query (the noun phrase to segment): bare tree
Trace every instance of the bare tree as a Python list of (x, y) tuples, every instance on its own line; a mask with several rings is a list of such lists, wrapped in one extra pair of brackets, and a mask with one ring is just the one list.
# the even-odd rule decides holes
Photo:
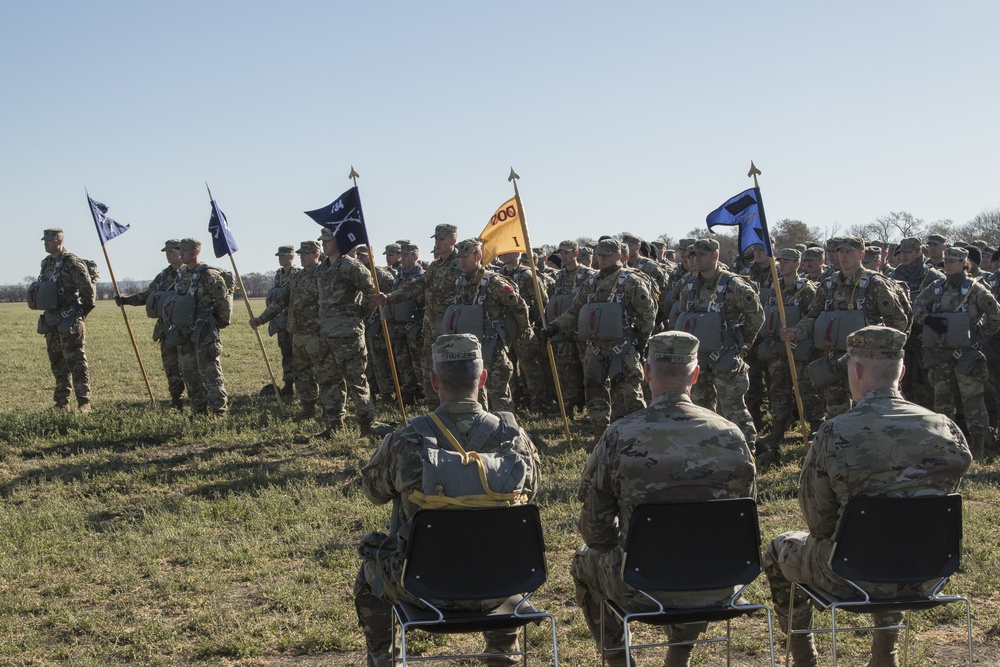
[(817, 241), (820, 237), (819, 229), (808, 226), (801, 221), (792, 219), (781, 219), (770, 229), (771, 235), (775, 242), (776, 249), (791, 247), (797, 244), (807, 244), (812, 241)]
[(961, 239), (968, 241), (979, 239), (985, 240), (991, 245), (995, 245), (1000, 239), (1000, 207), (992, 207), (983, 210), (966, 224), (954, 227), (946, 236), (951, 240)]
[(654, 240), (661, 242), (668, 248), (672, 248), (675, 246), (675, 242), (673, 238), (669, 234), (665, 233), (660, 233)]

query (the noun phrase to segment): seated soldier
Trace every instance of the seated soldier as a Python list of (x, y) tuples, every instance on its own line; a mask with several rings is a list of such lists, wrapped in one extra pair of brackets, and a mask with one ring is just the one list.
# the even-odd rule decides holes
[[(389, 535), (378, 532), (364, 536), (359, 549), (364, 559), (354, 585), (355, 605), (367, 644), (367, 667), (388, 667), (394, 663), (390, 651), (392, 639), (391, 605), (400, 600), (421, 604), (400, 587), (404, 545), (398, 535), (407, 533), (407, 524), (422, 506), (470, 505), (471, 501), (443, 496), (440, 489), (470, 481), (454, 479), (453, 484), (442, 483), (451, 476), (470, 475), (482, 494), (478, 467), (457, 465), (452, 471), (444, 467), (445, 456), (427, 457), (427, 450), (457, 451), (449, 444), (449, 431), (467, 451), (476, 451), (523, 469), (524, 475), (512, 476), (505, 489), (487, 475), (491, 491), (510, 495), (510, 504), (530, 502), (539, 487), (538, 455), (527, 435), (519, 429), (511, 413), (486, 413), (477, 399), (487, 377), (479, 341), (469, 334), (448, 334), (438, 337), (432, 347), (433, 368), (429, 378), (441, 404), (431, 415), (412, 418), (407, 426), (387, 436), (362, 472), (362, 484), (365, 494), (376, 504), (394, 503)], [(503, 653), (516, 649), (516, 630), (485, 631), (486, 653)], [(449, 610), (492, 610), (503, 600), (468, 601)], [(496, 666), (517, 664), (512, 655), (485, 659), (487, 665)], [(501, 474), (508, 474), (510, 465), (502, 467)], [(448, 538), (461, 541), (462, 536), (454, 535)]]

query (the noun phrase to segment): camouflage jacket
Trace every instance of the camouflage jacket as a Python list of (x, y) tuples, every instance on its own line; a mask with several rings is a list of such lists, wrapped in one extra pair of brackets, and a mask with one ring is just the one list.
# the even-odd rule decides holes
[(176, 282), (179, 270), (171, 265), (167, 265), (150, 283), (145, 290), (122, 298), (126, 305), (135, 306), (144, 305), (152, 292), (172, 290)]
[(535, 290), (534, 281), (530, 267), (524, 266), (518, 266), (512, 272), (504, 268), (500, 273), (516, 285), (521, 296), (528, 308), (528, 318), (536, 327), (541, 321), (540, 310), (544, 311), (549, 299), (549, 277), (543, 273), (538, 272), (539, 290), (542, 300), (540, 309), (538, 303)]
[(58, 300), (59, 310), (64, 310), (70, 307), (75, 307), (79, 308), (78, 315), (85, 315), (93, 309), (95, 304), (95, 290), (86, 264), (78, 257), (64, 250), (59, 257), (55, 258), (47, 255), (42, 261), (38, 281), (57, 281), (59, 294)]
[(316, 273), (319, 264), (296, 270), (290, 277), (284, 290), (259, 316), (262, 321), (267, 322), (285, 312), (288, 317), (287, 330), (294, 335), (316, 335), (320, 334), (319, 319), (319, 287)]
[(668, 284), (668, 277), (662, 266), (650, 258), (644, 257), (639, 257), (634, 265), (630, 263), (630, 267), (641, 272), (649, 278), (654, 290), (652, 295), (657, 304), (667, 290)]
[(454, 302), (455, 282), (462, 274), (459, 264), (457, 252), (453, 250), (448, 257), (434, 260), (421, 275), (411, 282), (401, 286), (388, 295), (388, 303), (393, 304), (416, 299), (422, 295), (424, 300), (424, 332), (431, 331), (435, 336), (443, 333), (442, 324), (445, 310)]
[(566, 268), (560, 270), (555, 276), (553, 288), (553, 295), (576, 294), (589, 277), (597, 273), (594, 269), (579, 264), (575, 269), (570, 270)]
[(910, 319), (907, 310), (908, 304), (901, 304), (899, 300), (902, 295), (889, 278), (860, 267), (853, 275), (845, 277), (839, 272), (821, 282), (812, 306), (800, 322), (794, 329), (797, 341), (812, 336), (816, 319), (821, 312), (829, 310), (853, 310), (859, 307), (858, 301), (861, 297), (861, 281), (867, 278), (868, 282), (864, 290), (864, 301), (860, 306), (864, 312), (867, 325), (884, 325), (906, 333)]
[[(818, 287), (816, 283), (805, 278), (798, 278), (795, 282), (787, 283), (780, 277), (781, 284), (782, 304), (787, 307), (796, 306), (799, 310), (800, 316), (809, 311), (815, 298)], [(776, 304), (776, 296), (773, 290), (766, 288), (761, 292), (761, 303), (765, 309)], [(765, 322), (773, 331), (771, 338), (778, 338), (780, 333), (780, 322), (771, 323)], [(779, 317), (776, 313), (773, 317)]]
[(937, 280), (945, 277), (943, 273), (921, 262), (917, 262), (915, 267), (908, 267), (904, 265), (897, 266), (889, 276), (898, 282), (906, 283), (911, 301), (915, 301), (917, 296), (928, 286)]
[[(365, 494), (373, 503), (382, 504), (395, 500), (399, 501), (403, 520), (408, 521), (419, 508), (409, 500), (411, 492), (421, 490), (423, 471), (421, 455), (424, 445), (423, 437), (411, 426), (406, 426), (385, 437), (371, 459), (362, 469), (362, 487)], [(439, 415), (446, 417), (456, 426), (458, 439), (464, 442), (475, 417), (484, 410), (475, 399), (442, 403), (435, 411)], [(521, 431), (514, 441), (514, 447), (528, 464), (528, 473), (524, 489), (529, 499), (534, 497), (540, 486), (540, 469), (537, 451), (525, 432)], [(487, 452), (496, 450), (501, 443), (497, 440), (488, 447), (481, 447), (479, 451)], [(438, 439), (438, 446), (451, 450), (445, 439)]]
[(579, 529), (588, 547), (602, 551), (624, 545), (630, 525), (630, 517), (637, 506), (644, 503), (750, 497), (755, 497), (755, 468), (752, 455), (740, 430), (731, 422), (711, 411), (695, 405), (685, 392), (669, 392), (653, 398), (649, 406), (615, 422), (603, 435), (589, 457), (584, 469), (578, 493), (581, 509)]
[(955, 491), (973, 459), (964, 436), (951, 419), (904, 400), (897, 389), (883, 388), (866, 393), (854, 408), (824, 423), (818, 431), (802, 465), (799, 488), (799, 504), (811, 535), (818, 539), (832, 539), (843, 509), (854, 496), (909, 496), (947, 494)]
[(634, 270), (616, 265), (601, 271), (596, 271), (584, 281), (570, 307), (550, 324), (555, 324), (561, 332), (576, 331), (578, 327), (578, 318), (580, 311), (585, 304), (617, 301), (622, 304), (626, 319), (631, 330), (629, 334), (633, 336), (638, 347), (644, 347), (654, 327), (657, 310), (648, 289), (644, 278), (640, 278)]
[(288, 269), (280, 268), (276, 270), (272, 284), (272, 288), (286, 287), (289, 283), (292, 275), (300, 271), (302, 269), (293, 266)]
[(461, 275), (454, 283), (453, 304), (471, 305), (478, 304), (483, 306), (485, 316), (488, 320), (502, 321), (509, 315), (518, 327), (518, 335), (513, 337), (507, 332), (507, 344), (519, 338), (531, 330), (526, 303), (519, 293), (516, 286), (508, 279), (494, 272), (481, 267), (471, 275)]
[[(384, 333), (381, 325), (382, 319), (382, 309), (377, 307), (365, 318), (365, 335), (369, 338), (379, 339), (380, 340), (384, 338)], [(389, 267), (375, 266), (379, 289), (393, 285), (395, 280), (395, 276)], [(370, 271), (370, 266), (365, 263), (364, 267)], [(392, 334), (392, 327), (390, 326), (390, 337)]]
[(681, 312), (710, 312), (717, 311), (721, 308), (717, 305), (720, 287), (723, 289), (721, 310), (725, 327), (738, 333), (742, 347), (746, 349), (755, 341), (763, 323), (763, 311), (757, 292), (745, 277), (734, 274), (720, 267), (707, 280), (699, 273), (690, 274), (684, 283), (678, 297)]
[(173, 289), (179, 294), (186, 294), (195, 296), (196, 310), (196, 317), (200, 310), (202, 315), (227, 312), (231, 310), (228, 302), (229, 290), (221, 271), (200, 262), (192, 269), (183, 264), (180, 268)]
[(1000, 329), (1000, 305), (983, 282), (976, 280), (964, 274), (936, 281), (926, 287), (918, 296), (914, 304), (914, 321), (921, 324), (927, 315), (943, 313), (968, 312), (971, 326), (979, 328), (985, 336), (990, 337)]
[(766, 264), (762, 266), (756, 262), (752, 262), (743, 269), (741, 273), (755, 284), (759, 289), (768, 288), (773, 286), (773, 278), (770, 267), (770, 263)]
[(371, 313), (373, 307), (371, 302), (375, 292), (371, 275), (361, 262), (344, 254), (335, 260), (328, 257), (324, 258), (317, 269), (320, 334), (330, 338), (364, 336), (363, 320)]

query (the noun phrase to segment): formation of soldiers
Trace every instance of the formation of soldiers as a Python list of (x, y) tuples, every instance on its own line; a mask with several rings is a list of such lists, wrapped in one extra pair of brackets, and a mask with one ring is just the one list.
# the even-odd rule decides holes
[[(780, 459), (779, 443), (800, 418), (794, 387), (811, 428), (851, 408), (851, 397), (843, 362), (848, 334), (868, 325), (884, 325), (908, 334), (902, 391), (907, 398), (959, 421), (977, 455), (994, 445), (1000, 396), (991, 380), (1000, 368), (1000, 272), (993, 273), (1000, 254), (982, 242), (952, 243), (938, 235), (903, 239), (897, 244), (867, 244), (861, 238), (841, 237), (791, 248), (752, 246), (728, 265), (720, 261), (718, 242), (712, 239), (682, 239), (673, 250), (626, 233), (583, 246), (569, 239), (532, 257), (510, 252), (484, 266), (482, 245), (475, 237), (460, 242), (456, 226), (442, 223), (433, 230), (433, 262), (421, 261), (418, 245), (404, 238), (385, 247), (386, 266), (373, 269), (364, 245), (342, 255), (328, 229), (317, 239), (277, 248), (278, 267), (264, 312), (249, 321), (254, 328), (266, 323), (281, 350), (282, 396), (299, 398), (301, 419), (319, 418), (325, 437), (343, 428), (348, 394), (363, 435), (370, 435), (375, 414), (374, 399), (395, 394), (394, 370), (403, 404), (437, 405), (429, 374), (431, 346), (440, 334), (471, 334), (481, 341), (488, 380), (480, 398), (488, 408), (558, 415), (560, 407), (593, 433), (647, 405), (650, 396), (643, 370), (649, 337), (662, 330), (680, 330), (698, 337), (701, 374), (692, 391), (694, 402), (734, 422), (764, 464)], [(170, 239), (163, 247), (168, 266), (142, 292), (117, 298), (120, 305), (147, 306), (174, 406), (182, 407), (185, 393), (193, 411), (226, 414), (227, 394), (221, 367), (221, 331), (232, 318), (232, 289), (225, 272), (201, 263), (197, 239)], [(47, 252), (38, 281), (39, 333), (44, 333), (56, 383), (55, 404), (67, 408), (71, 387), (82, 411), (90, 408), (89, 374), (84, 351), (84, 318), (93, 306), (93, 283), (84, 261), (62, 249), (63, 231), (51, 228), (43, 234)], [(550, 343), (558, 374), (558, 393), (546, 345)], [(771, 271), (771, 255), (776, 259), (777, 286)]]

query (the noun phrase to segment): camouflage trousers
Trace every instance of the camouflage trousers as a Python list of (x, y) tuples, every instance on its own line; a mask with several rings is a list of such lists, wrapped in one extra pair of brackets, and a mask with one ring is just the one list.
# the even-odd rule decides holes
[[(419, 324), (412, 324), (406, 325), (396, 324), (397, 330), (403, 333), (392, 338), (393, 350), (402, 393), (406, 396), (415, 396), (419, 394), (422, 388), (421, 381), (423, 373), (422, 352), (422, 345), (423, 337), (419, 330)], [(407, 326), (418, 327), (417, 332), (411, 336), (404, 330)]]
[[(608, 598), (633, 610), (651, 611), (657, 609), (649, 600), (635, 589), (625, 584), (621, 577), (622, 551), (619, 546), (604, 552), (582, 547), (576, 551), (571, 566), (571, 573), (575, 582), (576, 600), (594, 640), (600, 649), (601, 643), (601, 607)], [(734, 591), (728, 590), (713, 594), (696, 594), (653, 595), (666, 606), (677, 607), (693, 607), (729, 600)], [(670, 641), (684, 641), (695, 640), (708, 626), (707, 622), (666, 625), (666, 632)], [(604, 619), (603, 646), (610, 648), (624, 646), (624, 629), (622, 623), (612, 614), (606, 613)], [(613, 666), (625, 664), (624, 652), (610, 653), (608, 662)]]
[[(391, 656), (392, 638), (392, 604), (402, 601), (419, 606), (423, 606), (419, 600), (404, 590), (400, 584), (403, 564), (401, 555), (391, 554), (384, 558), (365, 557), (354, 583), (353, 590), (358, 621), (364, 635), (367, 649), (367, 667), (392, 667), (394, 663)], [(510, 650), (516, 645), (517, 630), (484, 631), (486, 651), (501, 653)], [(442, 603), (442, 608), (451, 611), (488, 611), (496, 608), (503, 600), (485, 600)], [(381, 539), (385, 544), (395, 545), (395, 537), (373, 532), (362, 539), (362, 545)], [(484, 660), (485, 664), (495, 667), (518, 664), (514, 659), (498, 656), (497, 658)]]
[[(185, 389), (185, 382), (181, 371), (178, 352), (176, 347), (168, 347), (162, 338), (159, 342), (160, 346), (161, 363), (167, 379), (169, 392), (172, 400), (178, 400), (183, 396)], [(189, 396), (193, 396), (199, 392), (204, 395), (204, 387), (199, 383), (198, 387), (188, 388), (188, 392)]]
[(506, 350), (498, 345), (498, 349), (494, 354), (493, 361), (486, 365), (487, 375), (485, 390), (488, 401), (481, 401), (488, 410), (492, 412), (500, 410), (514, 412), (514, 404), (510, 386), (510, 382), (513, 374), (513, 365)]
[[(641, 388), (643, 376), (642, 361), (639, 354), (630, 343), (624, 343), (616, 350), (610, 347), (601, 347), (591, 342), (586, 349), (583, 362), (584, 376), (584, 387), (587, 403), (588, 414), (593, 422), (605, 424), (646, 407)], [(604, 383), (610, 379), (610, 393)]]
[[(850, 410), (852, 406), (852, 397), (849, 386), (846, 368), (846, 365), (841, 373), (840, 379), (824, 388), (820, 390), (825, 404), (825, 418), (828, 420)], [(832, 355), (837, 358), (843, 355), (845, 351), (833, 351)]]
[(585, 404), (585, 400), (583, 372), (583, 357), (575, 339), (560, 341), (553, 344), (553, 350), (559, 375), (560, 388), (562, 399), (568, 415), (572, 414), (573, 405), (581, 406)]
[(53, 399), (56, 405), (63, 406), (68, 404), (72, 388), (78, 401), (86, 402), (90, 400), (90, 374), (85, 352), (85, 325), (83, 319), (77, 319), (67, 332), (51, 331), (45, 334), (46, 348), (51, 370), (55, 380)]
[(990, 424), (984, 396), (984, 387), (987, 380), (987, 365), (984, 359), (972, 368), (972, 374), (966, 374), (958, 371), (954, 364), (946, 362), (930, 368), (928, 372), (933, 388), (934, 410), (954, 420), (958, 407), (956, 403), (960, 400), (973, 453), (981, 456), (987, 440)]
[(279, 330), (275, 336), (281, 355), (282, 377), (282, 381), (285, 386), (292, 386), (295, 378), (294, 366), (293, 337), (291, 333), (285, 330)]
[(319, 348), (319, 336), (315, 334), (303, 334), (295, 333), (292, 337), (292, 353), (294, 368), (295, 388), (300, 401), (304, 403), (315, 403), (318, 399), (318, 390), (316, 378), (316, 367), (317, 361), (310, 355), (310, 350), (315, 350)]
[(745, 398), (749, 385), (747, 366), (742, 360), (736, 359), (736, 369), (729, 371), (714, 370), (707, 362), (700, 365), (701, 372), (696, 383), (692, 388), (691, 398), (695, 404), (715, 412), (737, 425), (743, 433), (752, 452), (758, 432), (745, 402)]
[[(176, 346), (181, 372), (189, 391), (189, 400), (194, 411), (203, 411), (207, 408), (216, 413), (225, 413), (227, 409), (228, 396), (221, 367), (222, 343), (217, 332), (214, 338), (194, 343), (189, 337)], [(204, 391), (192, 391), (196, 387), (201, 387)]]
[[(367, 336), (365, 341), (368, 348), (371, 372), (370, 376), (371, 380), (370, 385), (380, 394), (388, 395), (395, 391), (391, 365), (386, 342), (380, 330), (378, 336)], [(381, 329), (381, 322), (377, 322), (379, 329)]]
[(547, 404), (545, 376), (548, 366), (547, 357), (543, 359), (544, 352), (541, 348), (538, 338), (523, 336), (511, 345), (512, 361), (516, 364), (519, 374), (523, 376), (532, 409), (538, 409)]
[(747, 365), (748, 387), (744, 402), (754, 421), (755, 427), (759, 430), (762, 425), (765, 395), (769, 398), (774, 394), (769, 392), (769, 370), (767, 362), (760, 360), (757, 355), (756, 347), (750, 347), (744, 359)]
[[(763, 554), (762, 566), (769, 583), (774, 610), (782, 630), (787, 633), (789, 625), (789, 612), (791, 600), (791, 582), (803, 583), (847, 599), (861, 599), (857, 591), (830, 569), (829, 562), (833, 547), (832, 540), (818, 540), (805, 531), (794, 531), (779, 535), (772, 541)], [(794, 608), (794, 616), (791, 620), (793, 629), (805, 629), (811, 626), (812, 608), (805, 594), (797, 589)], [(884, 613), (871, 615), (877, 624), (896, 624), (902, 619), (903, 613)], [(897, 593), (901, 595), (912, 590), (880, 590), (874, 586), (868, 592), (893, 595)]]
[[(799, 420), (798, 408), (786, 354), (782, 345), (781, 356), (766, 362), (768, 375), (769, 407), (772, 423), (793, 423)], [(802, 400), (806, 421), (821, 421), (824, 407), (805, 372), (805, 362), (797, 360), (795, 364), (798, 383), (799, 394)]]
[(319, 386), (319, 397), (324, 407), (322, 421), (327, 427), (342, 423), (346, 413), (346, 400), (349, 393), (354, 404), (357, 418), (362, 423), (373, 421), (375, 413), (365, 372), (366, 353), (364, 340), (361, 336), (351, 337), (332, 337), (316, 336), (308, 345), (316, 370), (316, 379)]
[(432, 412), (439, 404), (439, 400), (436, 392), (430, 382), (430, 373), (433, 369), (432, 346), (438, 336), (428, 324), (425, 318), (423, 329), (423, 342), (421, 356), (421, 370), (420, 381), (423, 388), (425, 397), (427, 410)]
[(904, 350), (904, 363), (906, 370), (901, 381), (901, 390), (907, 400), (914, 402), (928, 409), (933, 409), (934, 403), (933, 390), (928, 370), (924, 368), (921, 360), (922, 344), (920, 338), (912, 337), (907, 340)]

